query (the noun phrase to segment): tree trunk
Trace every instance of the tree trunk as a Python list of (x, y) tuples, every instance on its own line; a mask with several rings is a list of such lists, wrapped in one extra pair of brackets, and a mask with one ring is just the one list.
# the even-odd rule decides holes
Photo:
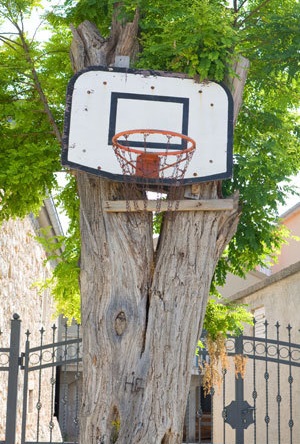
[[(84, 347), (84, 368), (83, 405), (81, 424), (81, 443), (93, 442), (110, 443), (114, 421), (120, 419), (119, 443), (171, 443), (181, 443), (183, 421), (191, 374), (192, 362), (203, 319), (211, 281), (216, 264), (225, 246), (235, 231), (237, 220), (237, 212), (181, 212), (166, 218), (158, 250), (154, 260), (151, 216), (147, 213), (106, 213), (103, 209), (106, 200), (122, 198), (124, 187), (90, 175), (79, 173), (78, 186), (81, 202), (82, 257), (81, 262), (82, 317)], [(217, 183), (202, 184), (201, 198), (217, 198)]]
[[(217, 262), (223, 250), (235, 232), (238, 221), (238, 210), (226, 211), (210, 211), (178, 212), (165, 219), (160, 237), (158, 250), (154, 253), (152, 231), (152, 214), (144, 212), (120, 213), (107, 213), (104, 209), (105, 201), (125, 198), (126, 184), (118, 184), (81, 172), (77, 172), (78, 188), (81, 205), (81, 235), (82, 239), (81, 280), (83, 342), (83, 396), (80, 438), (81, 444), (93, 443), (144, 444), (181, 444), (184, 417), (191, 375), (192, 362), (203, 321), (210, 285)], [(200, 199), (218, 199), (218, 182), (203, 183), (200, 188)], [(81, 53), (81, 59), (88, 59)]]

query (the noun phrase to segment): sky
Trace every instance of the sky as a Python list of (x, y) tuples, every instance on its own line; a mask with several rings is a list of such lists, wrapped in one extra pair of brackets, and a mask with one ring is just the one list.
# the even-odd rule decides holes
[[(279, 214), (281, 214), (285, 212), (289, 209), (293, 207), (295, 205), (300, 202), (300, 196), (293, 196), (291, 195), (287, 200), (285, 205), (282, 206), (281, 204), (279, 207)], [(299, 193), (300, 193), (300, 172), (297, 176), (293, 177), (292, 182), (293, 185), (297, 188)]]

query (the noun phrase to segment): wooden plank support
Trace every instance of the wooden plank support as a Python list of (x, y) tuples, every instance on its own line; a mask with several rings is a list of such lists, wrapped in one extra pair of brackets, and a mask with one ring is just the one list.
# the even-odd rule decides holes
[(158, 212), (169, 211), (216, 211), (233, 210), (237, 204), (235, 203), (234, 199), (213, 199), (209, 200), (178, 200), (170, 201), (162, 200), (160, 203), (155, 200), (146, 200), (146, 204), (144, 200), (127, 200), (105, 201), (104, 208), (105, 212), (137, 212), (144, 211), (153, 212), (160, 211)]

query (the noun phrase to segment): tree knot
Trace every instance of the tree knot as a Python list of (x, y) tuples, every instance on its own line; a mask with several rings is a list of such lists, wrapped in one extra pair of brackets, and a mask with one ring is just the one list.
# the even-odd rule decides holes
[(127, 326), (127, 321), (125, 313), (122, 311), (120, 311), (116, 317), (115, 320), (115, 330), (118, 336), (121, 336), (124, 332)]

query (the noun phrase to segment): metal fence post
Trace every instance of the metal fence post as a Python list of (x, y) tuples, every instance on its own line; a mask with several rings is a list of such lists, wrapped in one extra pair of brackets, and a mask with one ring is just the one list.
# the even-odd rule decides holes
[[(236, 432), (236, 444), (244, 444), (244, 427), (241, 422), (242, 418), (243, 407), (244, 401), (244, 380), (239, 372), (235, 380), (235, 393), (239, 415), (240, 416), (237, 421)], [(235, 338), (235, 351), (236, 355), (243, 355), (243, 336), (239, 336)]]
[(11, 323), (10, 348), (9, 361), (8, 389), (7, 394), (6, 430), (5, 441), (6, 444), (15, 444), (16, 425), (17, 407), (18, 383), (19, 360), (20, 338), (20, 333), (21, 321), (18, 314), (14, 314)]

